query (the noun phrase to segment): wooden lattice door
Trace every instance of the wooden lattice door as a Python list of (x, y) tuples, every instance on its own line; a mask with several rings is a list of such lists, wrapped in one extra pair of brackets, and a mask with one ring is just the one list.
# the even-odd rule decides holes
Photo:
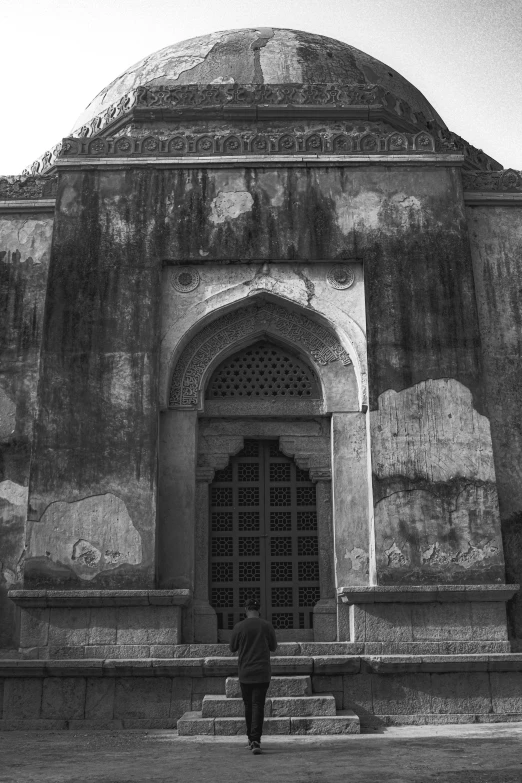
[(279, 450), (277, 441), (245, 441), (243, 450), (233, 458), (224, 470), (217, 471), (210, 492), (210, 602), (218, 616), (218, 629), (229, 631), (244, 615), (244, 603), (248, 597), (255, 596), (262, 604), (261, 614), (280, 630), (302, 630), (308, 638), (313, 625), (313, 607), (319, 599), (319, 567), (315, 486), (310, 479), (308, 471), (303, 471)]

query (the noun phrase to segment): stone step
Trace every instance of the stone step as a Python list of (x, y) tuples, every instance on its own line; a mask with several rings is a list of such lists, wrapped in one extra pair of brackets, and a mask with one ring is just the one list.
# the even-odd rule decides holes
[[(289, 676), (285, 677), (272, 677), (269, 688), (267, 693), (267, 697), (283, 697), (312, 696), (312, 691), (311, 680), (310, 676)], [(225, 693), (227, 698), (241, 698), (241, 691), (238, 677), (228, 677), (226, 680)]]
[[(265, 717), (291, 717), (314, 716), (336, 716), (335, 699), (333, 695), (322, 694), (320, 695), (290, 697), (286, 696), (267, 698), (265, 705)], [(206, 695), (203, 700), (202, 707), (202, 718), (219, 717), (244, 717), (244, 705), (241, 698), (229, 698), (218, 695)]]
[[(327, 735), (360, 734), (360, 722), (358, 716), (350, 710), (345, 710), (334, 716), (271, 717), (265, 718), (263, 731), (264, 735)], [(201, 712), (186, 712), (177, 722), (179, 736), (212, 735), (224, 736), (245, 735), (245, 723), (244, 718), (234, 717), (215, 717), (203, 718)]]
[[(271, 653), (271, 657), (301, 656), (305, 657), (329, 655), (349, 655), (362, 653), (362, 645), (350, 642), (279, 642), (276, 652)], [(231, 653), (227, 644), (213, 644), (196, 643), (188, 645), (176, 645), (176, 657), (230, 657), (237, 660), (237, 653)]]

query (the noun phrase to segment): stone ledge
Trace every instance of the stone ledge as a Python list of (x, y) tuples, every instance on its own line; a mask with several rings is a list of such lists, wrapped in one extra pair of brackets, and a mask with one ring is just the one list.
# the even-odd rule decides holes
[(346, 586), (338, 588), (337, 592), (342, 602), (349, 604), (443, 602), (469, 602), (508, 601), (520, 588), (519, 584), (447, 585), (436, 584), (438, 585), (387, 585), (365, 586)]
[(515, 206), (522, 207), (522, 193), (518, 192), (482, 192), (464, 191), (463, 195), (465, 206)]
[(56, 200), (54, 198), (50, 199), (45, 199), (40, 199), (29, 200), (25, 199), (0, 200), (0, 214), (13, 213), (54, 213)]
[(55, 161), (48, 172), (55, 174), (58, 169), (73, 170), (94, 168), (105, 169), (118, 169), (141, 166), (159, 168), (193, 168), (203, 166), (237, 168), (267, 167), (308, 167), (377, 165), (422, 166), (429, 164), (436, 166), (464, 166), (464, 155), (460, 153), (392, 153), (388, 154), (372, 153), (373, 154), (339, 155), (332, 154), (312, 155), (255, 155), (235, 156), (229, 155), (178, 157), (148, 157), (144, 158), (126, 157), (102, 157), (90, 159), (82, 156), (63, 158)]
[[(272, 663), (272, 677), (284, 675), (355, 675), (359, 673), (395, 674), (399, 673), (428, 672), (522, 671), (522, 653), (500, 654), (442, 655), (337, 656), (332, 658), (332, 665), (329, 669), (327, 656), (310, 657), (297, 664), (284, 657)], [(163, 659), (142, 658), (138, 659), (92, 659), (34, 660), (8, 659), (0, 660), (0, 677), (55, 677), (100, 676), (123, 677), (131, 676), (142, 677), (223, 677), (237, 675), (237, 664), (226, 658), (185, 658)]]
[[(518, 652), (509, 641), (495, 641), (473, 640), (475, 641), (375, 642), (287, 643), (280, 644), (276, 652), (271, 654), (271, 659), (285, 657), (308, 657), (319, 658), (325, 656), (330, 660), (337, 656), (430, 655), (489, 654)], [(120, 658), (125, 660), (140, 658), (165, 659), (194, 659), (214, 657), (228, 659), (232, 662), (237, 660), (237, 654), (230, 653), (227, 645), (211, 644), (130, 644), (114, 644), (110, 645), (80, 645), (76, 646), (56, 645), (49, 645), (42, 647), (28, 647), (7, 651), (0, 659), (47, 660), (76, 659), (97, 659)]]
[(49, 590), (10, 590), (8, 596), (15, 604), (23, 608), (74, 607), (138, 606), (149, 605), (169, 605), (184, 606), (188, 604), (192, 597), (192, 591), (187, 589), (175, 589), (171, 590), (69, 590), (65, 591)]

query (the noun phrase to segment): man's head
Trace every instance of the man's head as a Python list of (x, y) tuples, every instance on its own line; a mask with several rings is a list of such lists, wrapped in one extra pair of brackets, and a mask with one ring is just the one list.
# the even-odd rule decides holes
[(249, 598), (245, 604), (245, 610), (247, 618), (254, 617), (259, 617), (260, 603), (254, 598)]

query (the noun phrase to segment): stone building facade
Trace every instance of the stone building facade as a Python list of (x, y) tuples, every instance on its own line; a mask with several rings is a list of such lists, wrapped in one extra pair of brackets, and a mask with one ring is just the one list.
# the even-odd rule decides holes
[[(0, 178), (0, 255), (2, 311), (0, 382), (1, 471), (0, 596), (4, 726), (173, 726), (185, 712), (184, 731), (234, 732), (234, 715), (199, 712), (204, 695), (219, 695), (236, 668), (224, 645), (248, 595), (258, 595), (281, 640), (273, 671), (287, 677), (311, 676), (314, 693), (333, 693), (338, 710), (352, 710), (364, 723), (522, 718), (522, 610), (516, 594), (522, 570), (521, 296), (522, 178), (451, 132), (421, 93), (389, 67), (344, 43), (311, 34), (267, 28), (221, 32), (165, 48), (128, 70), (93, 100), (68, 137), (21, 176)], [(274, 732), (352, 731), (354, 722), (308, 723), (274, 712)]]

